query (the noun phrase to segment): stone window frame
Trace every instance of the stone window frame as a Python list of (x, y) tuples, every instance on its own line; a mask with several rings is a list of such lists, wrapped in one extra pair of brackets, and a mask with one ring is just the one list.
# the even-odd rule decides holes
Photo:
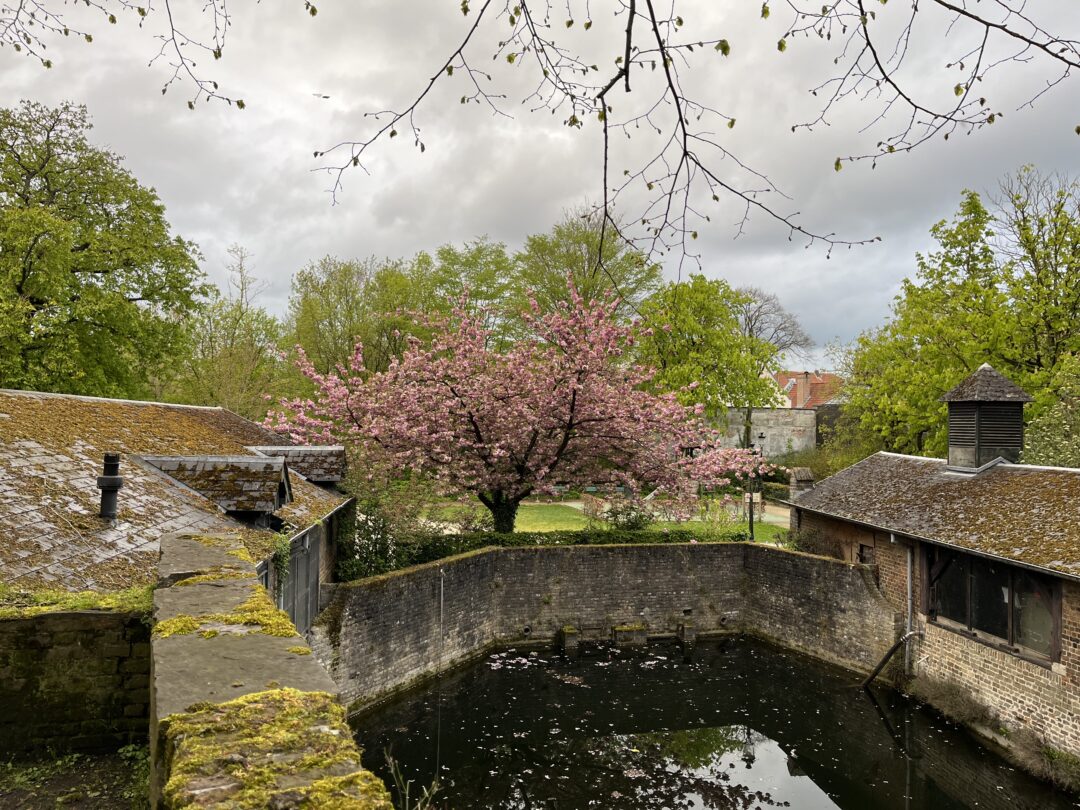
[[(1013, 564), (999, 558), (973, 554), (949, 546), (921, 543), (920, 577), (924, 586), (921, 590), (921, 609), (928, 620), (935, 625), (1032, 663), (1049, 668), (1061, 661), (1062, 649), (1062, 582), (1060, 578), (1051, 576), (1046, 573)], [(969, 574), (967, 601), (967, 624), (943, 616), (939, 617), (934, 610), (936, 578), (943, 572), (933, 575), (935, 566), (931, 559), (931, 548), (935, 554), (944, 553), (967, 559), (983, 558), (1003, 567), (1009, 572), (1009, 590), (1008, 633), (1011, 638), (1003, 638), (974, 628), (971, 624), (971, 579)], [(1014, 580), (1017, 572), (1045, 581), (1049, 589), (1052, 626), (1050, 656), (1036, 650), (1013, 643), (1014, 633)]]

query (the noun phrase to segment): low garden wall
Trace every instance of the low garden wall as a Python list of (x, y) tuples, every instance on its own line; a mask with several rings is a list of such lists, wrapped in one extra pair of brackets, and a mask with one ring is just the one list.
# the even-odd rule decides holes
[(741, 632), (757, 634), (818, 657), (862, 672), (871, 669), (895, 640), (900, 618), (881, 596), (865, 567), (774, 548), (742, 543), (580, 546), (485, 549), (340, 586), (312, 631), (312, 648), (333, 676), (349, 705), (364, 705), (499, 644), (553, 638), (563, 627), (572, 626), (585, 638), (610, 638), (613, 627), (640, 628), (648, 635)]
[(0, 753), (15, 754), (36, 750), (73, 751), (114, 750), (126, 744), (145, 741), (148, 727), (150, 634), (147, 612), (100, 610), (70, 610), (49, 608), (0, 618)]

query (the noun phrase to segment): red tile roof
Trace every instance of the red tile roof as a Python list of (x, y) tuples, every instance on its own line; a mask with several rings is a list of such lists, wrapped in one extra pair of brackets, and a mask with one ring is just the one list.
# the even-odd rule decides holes
[(840, 392), (842, 381), (840, 377), (833, 372), (813, 371), (779, 371), (774, 374), (775, 381), (793, 408), (816, 408), (834, 400)]

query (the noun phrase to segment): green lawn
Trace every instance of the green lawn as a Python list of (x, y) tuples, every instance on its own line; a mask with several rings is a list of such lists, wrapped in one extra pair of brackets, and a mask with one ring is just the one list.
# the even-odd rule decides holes
[[(524, 503), (519, 508), (515, 528), (518, 532), (535, 532), (584, 529), (587, 525), (586, 518), (581, 510), (562, 504)], [(755, 539), (759, 542), (773, 542), (779, 534), (785, 531), (784, 527), (771, 524), (755, 523)], [(659, 522), (648, 527), (652, 530), (677, 529), (692, 530), (701, 525), (693, 520), (685, 523)]]
[(587, 521), (582, 511), (563, 504), (522, 503), (519, 507), (514, 530), (521, 532), (536, 532), (566, 530), (577, 530), (586, 528)]

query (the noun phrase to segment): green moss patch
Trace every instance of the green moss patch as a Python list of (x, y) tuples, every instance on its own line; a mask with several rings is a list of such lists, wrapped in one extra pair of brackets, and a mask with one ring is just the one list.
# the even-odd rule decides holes
[[(225, 549), (227, 554), (236, 558), (241, 561), (255, 565), (256, 561), (249, 549), (246, 537), (228, 536), (221, 537), (208, 535), (194, 535), (190, 538), (206, 546)], [(272, 544), (272, 535), (265, 540), (268, 547)], [(236, 547), (236, 543), (243, 543), (243, 547)]]
[(190, 712), (168, 717), (164, 727), (167, 781), (163, 791), (166, 807), (180, 808), (214, 802), (236, 808), (261, 808), (277, 806), (362, 810), (393, 810), (389, 795), (381, 781), (360, 767), (360, 752), (353, 741), (342, 710), (331, 695), (319, 692), (302, 692), (292, 689), (278, 689), (242, 697), (226, 703), (193, 707)]
[(260, 632), (267, 635), (283, 637), (291, 637), (299, 634), (287, 614), (275, 607), (265, 589), (256, 583), (252, 585), (252, 595), (231, 613), (218, 613), (195, 616), (180, 615), (157, 623), (153, 630), (153, 635), (159, 639), (177, 635), (189, 635), (202, 630), (203, 637), (211, 637), (209, 633), (218, 634), (213, 628), (206, 628), (206, 625), (220, 625), (243, 626), (252, 628), (252, 632)]
[(217, 566), (205, 573), (183, 579), (175, 583), (175, 587), (188, 586), (209, 582), (252, 579), (254, 576), (251, 572), (238, 569), (233, 569)]
[(304, 646), (296, 646), (288, 648), (288, 652), (292, 653), (296, 655), (303, 656), (311, 655), (313, 651), (309, 648)]
[(152, 610), (152, 586), (140, 586), (118, 591), (98, 592), (93, 591), (73, 592), (50, 590), (21, 590), (0, 583), (0, 619), (24, 618), (46, 613), (95, 610), (134, 613), (149, 617)]

